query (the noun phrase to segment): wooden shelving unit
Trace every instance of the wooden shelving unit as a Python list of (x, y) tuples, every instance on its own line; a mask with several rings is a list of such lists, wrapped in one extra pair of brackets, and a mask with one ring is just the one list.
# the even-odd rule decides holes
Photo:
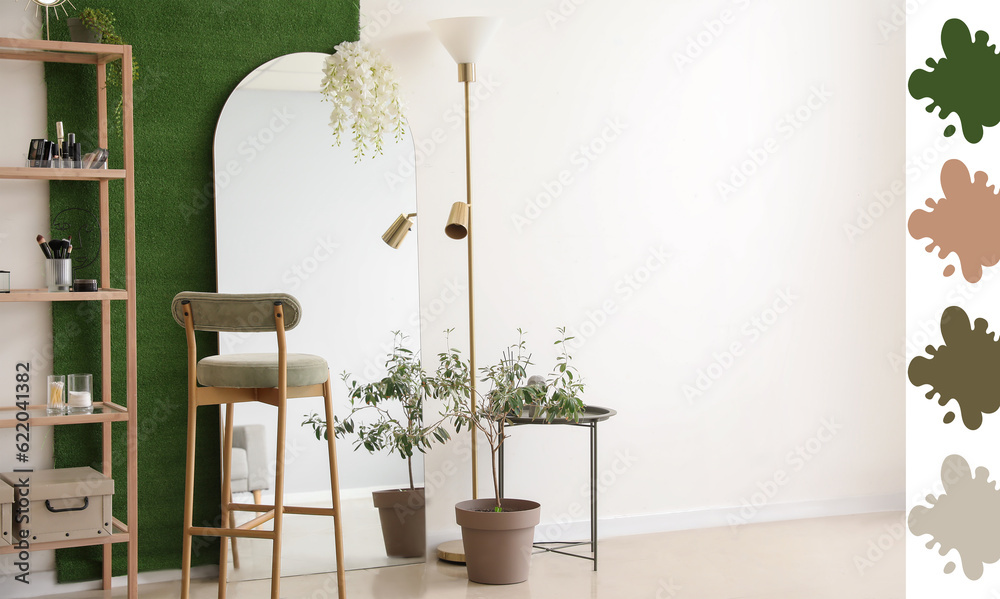
[[(101, 275), (99, 292), (50, 293), (46, 290), (14, 290), (8, 294), (0, 294), (0, 303), (13, 302), (100, 301), (102, 309), (102, 401), (96, 402), (94, 414), (47, 416), (43, 406), (29, 406), (29, 423), (34, 426), (49, 426), (98, 423), (102, 426), (102, 468), (105, 475), (113, 478), (112, 422), (127, 422), (126, 457), (127, 523), (114, 519), (113, 534), (102, 537), (31, 544), (32, 551), (103, 545), (103, 589), (111, 589), (112, 567), (112, 543), (128, 543), (128, 599), (138, 599), (138, 530), (137, 423), (137, 363), (134, 166), (133, 119), (133, 85), (131, 68), (122, 68), (122, 95), (123, 169), (52, 169), (11, 166), (0, 167), (0, 179), (98, 181), (100, 197), (100, 253)], [(7, 38), (0, 38), (0, 59), (96, 65), (96, 82), (98, 105), (98, 145), (108, 148), (108, 107), (106, 89), (106, 63), (117, 61), (130, 66), (132, 58), (132, 46), (125, 46)], [(125, 271), (125, 290), (111, 288), (109, 186), (111, 181), (122, 181), (124, 186)], [(126, 402), (114, 403), (111, 396), (111, 304), (115, 301), (126, 302)], [(16, 424), (16, 408), (1, 408), (0, 413), (0, 428), (10, 428)], [(10, 548), (0, 548), (0, 555), (14, 553)], [(27, 140), (4, 140), (9, 143), (26, 144)]]

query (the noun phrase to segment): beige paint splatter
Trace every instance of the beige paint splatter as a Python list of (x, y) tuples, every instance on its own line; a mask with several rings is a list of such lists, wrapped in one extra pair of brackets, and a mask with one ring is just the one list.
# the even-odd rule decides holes
[[(929, 534), (933, 537), (925, 546), (932, 550), (935, 544), (940, 544), (939, 554), (944, 556), (953, 548), (958, 550), (965, 575), (971, 580), (978, 580), (983, 574), (984, 564), (997, 562), (1000, 558), (1000, 493), (995, 486), (995, 482), (988, 481), (989, 471), (983, 467), (977, 468), (973, 478), (968, 462), (960, 455), (949, 455), (942, 463), (941, 476), (945, 493), (937, 497), (928, 494), (926, 500), (932, 507), (917, 505), (909, 512), (908, 527), (915, 536)], [(949, 573), (955, 569), (953, 562), (945, 565), (945, 573)]]
[[(1000, 196), (994, 192), (994, 185), (987, 186), (988, 175), (980, 170), (972, 180), (968, 167), (960, 160), (952, 159), (945, 163), (941, 172), (941, 184), (945, 197), (937, 202), (929, 198), (925, 204), (932, 210), (915, 210), (908, 220), (908, 231), (914, 239), (931, 238), (931, 242), (926, 248), (929, 253), (939, 246), (938, 256), (943, 259), (954, 252), (958, 255), (964, 278), (971, 283), (979, 282), (983, 273), (983, 266), (990, 267), (996, 265), (1000, 259), (1000, 236), (996, 233), (1000, 225)], [(944, 271), (944, 276), (951, 276), (955, 271), (954, 265), (948, 265)]]

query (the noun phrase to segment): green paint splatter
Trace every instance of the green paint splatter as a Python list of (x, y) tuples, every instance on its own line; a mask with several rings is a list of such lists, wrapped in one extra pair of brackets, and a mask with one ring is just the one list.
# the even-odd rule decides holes
[[(925, 62), (932, 70), (917, 69), (911, 74), (908, 85), (910, 94), (916, 99), (932, 98), (933, 102), (927, 108), (928, 113), (940, 106), (939, 118), (945, 119), (954, 112), (959, 116), (965, 138), (971, 143), (978, 143), (983, 137), (985, 127), (992, 127), (1000, 123), (1000, 56), (996, 52), (996, 45), (989, 45), (989, 35), (984, 31), (977, 31), (974, 41), (967, 25), (961, 19), (951, 19), (944, 24), (941, 37), (945, 57), (936, 62), (930, 58)], [(946, 137), (955, 134), (955, 127), (951, 124), (945, 131)]]
[[(995, 334), (988, 331), (988, 322), (981, 318), (975, 320), (974, 327), (965, 311), (952, 305), (942, 313), (941, 328), (945, 344), (937, 348), (929, 345), (925, 350), (933, 357), (916, 356), (910, 363), (907, 376), (914, 386), (931, 385), (932, 389), (925, 396), (931, 400), (935, 394), (940, 394), (939, 405), (944, 406), (954, 398), (959, 404), (964, 425), (970, 430), (976, 430), (981, 426), (984, 414), (995, 413), (1000, 407), (1000, 342), (994, 338)], [(944, 419), (945, 424), (955, 420), (954, 412), (949, 412)]]

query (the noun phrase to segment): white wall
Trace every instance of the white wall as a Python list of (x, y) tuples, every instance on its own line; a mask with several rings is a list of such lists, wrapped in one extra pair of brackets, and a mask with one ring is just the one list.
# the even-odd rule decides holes
[[(477, 344), (481, 363), (494, 359), (523, 326), (539, 364), (552, 364), (555, 326), (566, 325), (579, 336), (574, 353), (588, 384), (586, 401), (618, 409), (618, 416), (601, 427), (602, 519), (650, 516), (605, 524), (608, 533), (727, 523), (730, 517), (752, 520), (903, 507), (903, 402), (901, 366), (888, 360), (903, 338), (902, 190), (904, 183), (904, 34), (884, 28), (894, 5), (887, 0), (809, 3), (791, 1), (649, 2), (546, 1), (405, 3), (374, 0), (362, 4), (364, 38), (385, 50), (399, 71), (410, 105), (409, 120), (423, 158), (417, 170), (422, 307), (439, 297), (446, 281), (465, 270), (465, 246), (441, 234), (449, 205), (464, 198), (461, 92), (452, 60), (423, 24), (428, 18), (499, 13), (507, 20), (479, 63), (473, 129), (477, 294)], [(544, 522), (584, 519), (587, 439), (582, 431), (521, 430), (508, 442), (508, 495), (541, 500)], [(452, 504), (471, 495), (467, 445), (452, 443), (427, 457), (429, 545), (456, 536)], [(425, 356), (444, 349), (442, 329), (455, 326), (454, 344), (467, 347), (466, 301), (449, 303), (421, 334)], [(750, 177), (731, 181), (732, 170), (745, 164)], [(488, 465), (480, 466), (482, 491), (489, 492)], [(560, 536), (559, 527), (542, 527), (543, 535)], [(871, 207), (880, 193), (889, 208)], [(763, 502), (760, 508), (739, 509), (744, 502)], [(739, 189), (720, 193), (720, 181)], [(685, 387), (702, 390), (689, 401)]]
[[(0, 270), (10, 270), (12, 288), (44, 288), (44, 259), (35, 241), (37, 234), (49, 235), (48, 182), (1, 180), (0, 185)], [(20, 362), (29, 362), (31, 370), (31, 402), (39, 405), (45, 402), (45, 376), (51, 373), (52, 345), (51, 312), (48, 304), (13, 304), (0, 306), (0, 375), (0, 407), (14, 406), (15, 365)], [(2, 60), (0, 64), (0, 106), (4, 107), (0, 120), (0, 164), (7, 166), (23, 165), (29, 139), (49, 136), (46, 132), (46, 102), (42, 63)], [(0, 7), (0, 37), (37, 38), (41, 33), (32, 7), (25, 11), (23, 3), (1, 2)], [(33, 428), (31, 432), (28, 467), (39, 469), (52, 468), (52, 428)], [(15, 461), (14, 434), (11, 429), (0, 429), (0, 471), (9, 472), (14, 468), (26, 466)], [(43, 572), (54, 568), (54, 556), (50, 551), (32, 554), (30, 564), (36, 580), (45, 576)], [(11, 556), (0, 556), (0, 589), (12, 589), (14, 571)]]
[[(508, 19), (480, 62), (473, 136), (477, 245), (478, 344), (481, 361), (495, 359), (519, 326), (528, 329), (538, 363), (551, 363), (554, 328), (562, 324), (584, 333), (575, 354), (588, 382), (587, 401), (615, 408), (620, 414), (601, 429), (602, 519), (641, 517), (646, 529), (726, 522), (761, 486), (776, 492), (752, 520), (903, 505), (903, 366), (888, 359), (903, 348), (903, 208), (891, 189), (903, 184), (904, 32), (885, 29), (895, 3), (865, 0), (818, 4), (783, 0), (743, 2), (443, 1), (411, 3), (365, 0), (366, 38), (386, 51), (398, 69), (410, 103), (409, 121), (417, 142), (421, 303), (426, 313), (421, 345), (427, 357), (444, 348), (442, 329), (455, 326), (454, 343), (464, 348), (466, 305), (447, 289), (465, 271), (464, 244), (446, 239), (441, 230), (451, 202), (464, 198), (461, 93), (453, 62), (423, 24), (428, 18), (503, 12)], [(575, 520), (586, 475), (586, 439), (576, 431), (522, 430), (510, 442), (508, 493), (542, 501), (544, 522), (566, 514)], [(26, 285), (41, 285), (40, 258), (10, 230), (31, 232), (47, 224), (43, 186), (1, 182), (0, 256)], [(452, 504), (469, 496), (467, 445), (457, 442), (433, 452), (427, 459), (429, 544), (456, 536)], [(1, 64), (5, 112), (0, 118), (2, 140), (25, 140), (42, 132), (44, 92), (40, 65)], [(52, 342), (47, 319), (25, 307), (4, 307), (0, 323), (29, 351)], [(771, 136), (776, 140), (766, 162), (732, 197), (722, 199), (716, 185)], [(735, 341), (745, 349), (693, 404), (682, 391)], [(572, 180), (526, 227), (516, 228), (512, 219), (566, 170)], [(834, 94), (787, 138), (779, 121), (809, 100), (813, 86)], [(744, 333), (787, 288), (797, 299), (756, 341)], [(0, 3), (1, 34), (34, 37), (36, 29), (22, 27), (23, 4)], [(625, 127), (583, 170), (579, 146), (596, 143), (610, 120)], [(661, 247), (671, 257), (630, 294), (623, 291)], [(673, 58), (699, 36), (710, 44), (681, 71)], [(800, 469), (785, 454), (807, 444), (820, 451)], [(815, 436), (825, 417), (842, 427), (826, 444)], [(0, 143), (5, 165), (20, 157), (22, 143)], [(1, 349), (8, 373), (24, 352)], [(628, 520), (605, 522), (602, 532), (629, 531)], [(870, 209), (876, 194), (886, 194), (887, 210)], [(571, 15), (551, 24), (546, 14), (562, 10)], [(785, 485), (766, 484), (781, 470)], [(719, 36), (707, 32), (726, 16)], [(862, 235), (848, 238), (848, 225), (856, 225)], [(859, 209), (879, 215), (859, 222)]]

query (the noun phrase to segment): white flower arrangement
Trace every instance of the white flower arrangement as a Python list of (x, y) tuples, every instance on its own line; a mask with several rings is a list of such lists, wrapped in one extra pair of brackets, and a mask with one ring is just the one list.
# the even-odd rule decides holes
[(339, 146), (346, 130), (350, 128), (355, 147), (355, 158), (358, 162), (370, 148), (373, 156), (382, 153), (384, 136), (391, 130), (397, 143), (405, 133), (402, 100), (392, 66), (384, 57), (381, 51), (373, 51), (363, 46), (361, 42), (344, 42), (335, 47), (335, 53), (326, 59), (322, 84), (324, 100), (331, 102), (333, 106), (329, 123), (334, 133), (335, 145)]

